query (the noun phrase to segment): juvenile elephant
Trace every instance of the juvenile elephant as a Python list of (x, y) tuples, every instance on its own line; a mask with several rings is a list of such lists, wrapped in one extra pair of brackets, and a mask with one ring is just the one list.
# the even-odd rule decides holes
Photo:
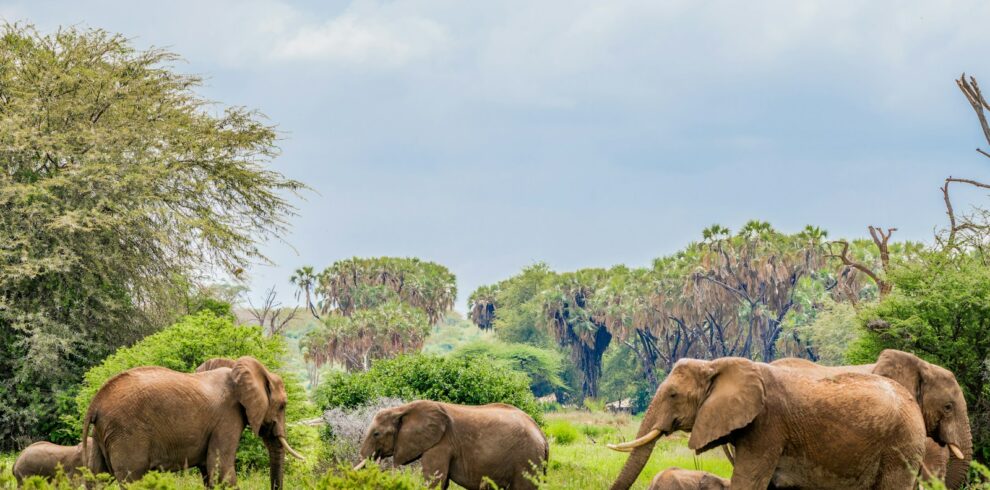
[(702, 471), (688, 470), (675, 467), (671, 467), (657, 474), (652, 480), (648, 490), (722, 490), (730, 488), (730, 481), (710, 473)]
[(123, 482), (139, 479), (149, 470), (175, 471), (198, 466), (208, 487), (218, 480), (232, 486), (236, 485), (235, 458), (241, 435), (246, 425), (262, 438), (269, 452), (271, 489), (282, 488), (284, 456), (286, 451), (298, 458), (303, 459), (286, 441), (285, 412), (287, 397), (282, 379), (252, 357), (240, 357), (231, 368), (223, 367), (193, 374), (182, 373), (159, 367), (139, 367), (124, 372), (112, 378), (103, 385), (92, 400), (84, 420), (83, 437), (87, 436), (92, 425), (94, 451), (87, 467), (95, 473), (109, 472)]
[[(907, 389), (914, 396), (922, 411), (928, 436), (951, 452), (941, 468), (929, 468), (935, 473), (944, 473), (946, 486), (951, 489), (958, 489), (965, 483), (973, 453), (972, 440), (967, 405), (962, 391), (953, 373), (939, 366), (927, 362), (910, 353), (888, 349), (881, 352), (875, 364), (831, 367), (819, 365), (803, 359), (790, 358), (773, 361), (772, 365), (789, 367), (819, 378), (850, 372), (862, 372), (880, 375), (896, 381)], [(925, 456), (933, 464), (938, 461), (936, 454)], [(939, 452), (942, 450), (930, 447), (930, 451)]]
[(743, 490), (763, 490), (772, 484), (776, 487), (900, 490), (913, 487), (925, 447), (925, 428), (921, 414), (910, 393), (896, 382), (879, 376), (849, 373), (826, 379), (813, 379), (789, 369), (738, 358), (723, 358), (712, 361), (685, 359), (679, 361), (658, 389), (641, 423), (636, 440), (609, 447), (631, 453), (612, 489), (629, 489), (642, 470), (658, 437), (679, 430), (690, 432), (689, 447), (699, 453), (727, 443), (735, 446), (735, 464), (730, 487)]
[(376, 459), (392, 456), (395, 465), (404, 465), (421, 458), (423, 473), (432, 485), (447, 489), (450, 480), (469, 490), (482, 489), (486, 476), (499, 487), (515, 490), (537, 488), (530, 479), (537, 471), (544, 470), (549, 448), (546, 438), (532, 418), (514, 406), (499, 403), (480, 406), (467, 406), (421, 400), (379, 411), (375, 416), (365, 435), (360, 451), (363, 461), (355, 467), (361, 468), (369, 458)]
[(76, 474), (79, 467), (86, 466), (82, 444), (71, 446), (64, 446), (45, 441), (40, 441), (32, 444), (23, 450), (15, 461), (12, 472), (20, 484), (24, 478), (35, 475), (50, 478), (56, 475), (58, 466), (61, 465), (65, 474), (70, 476)]

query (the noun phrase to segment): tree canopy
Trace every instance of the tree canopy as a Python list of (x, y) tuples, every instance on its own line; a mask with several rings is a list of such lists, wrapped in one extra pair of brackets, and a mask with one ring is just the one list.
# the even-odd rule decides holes
[(196, 94), (200, 78), (177, 73), (172, 67), (178, 56), (160, 49), (136, 50), (125, 38), (98, 30), (65, 28), (46, 36), (27, 26), (6, 25), (0, 38), (0, 335), (0, 419), (5, 427), (0, 447), (13, 447), (14, 439), (46, 434), (53, 421), (54, 393), (77, 383), (84, 370), (118, 346), (133, 342), (176, 318), (192, 280), (210, 270), (236, 273), (250, 261), (264, 259), (257, 246), (260, 240), (281, 235), (293, 210), (284, 193), (303, 189), (303, 185), (265, 167), (277, 153), (275, 129), (254, 111), (237, 107), (221, 108)]

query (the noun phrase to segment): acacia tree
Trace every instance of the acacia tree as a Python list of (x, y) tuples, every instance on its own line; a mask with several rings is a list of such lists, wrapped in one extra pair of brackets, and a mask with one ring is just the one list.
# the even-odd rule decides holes
[(177, 73), (171, 67), (178, 56), (163, 50), (136, 51), (124, 37), (97, 30), (67, 28), (46, 36), (29, 27), (6, 25), (0, 38), (0, 421), (0, 449), (47, 435), (55, 422), (56, 393), (77, 384), (84, 370), (119, 346), (126, 345), (174, 320), (176, 312), (161, 306), (181, 303), (193, 280), (207, 270), (236, 272), (253, 260), (264, 259), (256, 244), (284, 233), (293, 209), (283, 194), (304, 186), (265, 167), (277, 153), (275, 129), (255, 112), (241, 108), (222, 109), (196, 94), (201, 79)]
[(323, 314), (334, 313), (350, 316), (357, 309), (374, 307), (395, 298), (409, 305), (424, 310), (431, 324), (437, 324), (453, 306), (457, 293), (455, 276), (446, 268), (436, 263), (423, 261), (417, 258), (396, 258), (392, 257), (366, 258), (354, 258), (336, 262), (319, 274), (316, 292)]
[(541, 293), (552, 287), (557, 276), (545, 263), (537, 263), (523, 269), (521, 273), (492, 285), (480, 287), (470, 295), (468, 306), (468, 317), (477, 326), (483, 330), (493, 330), (502, 341), (522, 343), (543, 347), (550, 347), (551, 341), (544, 326), (543, 304), (539, 301)]

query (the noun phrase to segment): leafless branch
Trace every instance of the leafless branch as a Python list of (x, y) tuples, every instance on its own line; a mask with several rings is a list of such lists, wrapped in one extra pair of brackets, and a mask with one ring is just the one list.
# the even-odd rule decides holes
[[(955, 81), (973, 108), (978, 118), (986, 140), (990, 144), (990, 128), (984, 111), (990, 110), (990, 106), (985, 99), (975, 78), (971, 76), (967, 79), (964, 72), (960, 78)], [(990, 156), (987, 152), (977, 149), (982, 154), (990, 158)]]

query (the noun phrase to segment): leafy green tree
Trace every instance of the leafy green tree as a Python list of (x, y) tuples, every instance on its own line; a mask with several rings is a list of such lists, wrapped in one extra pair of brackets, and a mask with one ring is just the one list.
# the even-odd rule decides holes
[(882, 349), (892, 348), (911, 352), (928, 361), (944, 367), (954, 373), (966, 396), (974, 442), (974, 457), (984, 462), (990, 458), (990, 353), (990, 270), (977, 254), (933, 253), (924, 254), (923, 261), (891, 269), (889, 279), (893, 285), (891, 293), (876, 305), (861, 312), (859, 316), (864, 335), (849, 352), (848, 361), (855, 363), (874, 362)]
[(359, 309), (375, 307), (391, 300), (396, 299), (424, 311), (431, 325), (438, 323), (453, 306), (457, 293), (455, 276), (446, 268), (438, 264), (414, 258), (381, 257), (377, 258), (355, 258), (337, 261), (319, 274), (316, 294), (320, 299), (322, 313), (333, 312), (347, 316)]
[(177, 55), (161, 50), (136, 51), (124, 37), (97, 30), (65, 28), (47, 36), (27, 26), (5, 25), (0, 36), (0, 410), (0, 448), (8, 449), (48, 434), (56, 423), (56, 396), (76, 384), (85, 370), (110, 352), (172, 322), (177, 314), (169, 305), (182, 304), (190, 279), (209, 269), (238, 273), (251, 259), (263, 259), (256, 243), (282, 234), (293, 209), (282, 193), (300, 190), (304, 186), (264, 167), (277, 154), (275, 130), (256, 113), (242, 108), (219, 109), (195, 93), (202, 80), (173, 71)]
[(304, 266), (297, 269), (290, 278), (290, 282), (298, 287), (297, 298), (299, 297), (298, 292), (304, 293), (306, 307), (315, 318), (320, 319), (320, 317), (316, 310), (315, 304), (312, 300), (313, 289), (317, 281), (317, 277), (312, 266)]
[(560, 393), (568, 391), (568, 387), (563, 379), (564, 363), (563, 357), (558, 351), (525, 344), (510, 344), (502, 342), (478, 341), (461, 346), (450, 355), (455, 358), (468, 358), (487, 357), (505, 366), (506, 368), (525, 373), (530, 379), (530, 387), (535, 396), (543, 396), (553, 393)]
[(551, 287), (557, 275), (544, 263), (537, 263), (523, 269), (520, 274), (493, 285), (480, 287), (469, 298), (469, 317), (473, 323), (483, 330), (493, 330), (500, 339), (509, 343), (523, 343), (543, 347), (550, 347), (552, 343), (547, 331), (544, 327), (544, 315), (539, 298), (539, 294)]

